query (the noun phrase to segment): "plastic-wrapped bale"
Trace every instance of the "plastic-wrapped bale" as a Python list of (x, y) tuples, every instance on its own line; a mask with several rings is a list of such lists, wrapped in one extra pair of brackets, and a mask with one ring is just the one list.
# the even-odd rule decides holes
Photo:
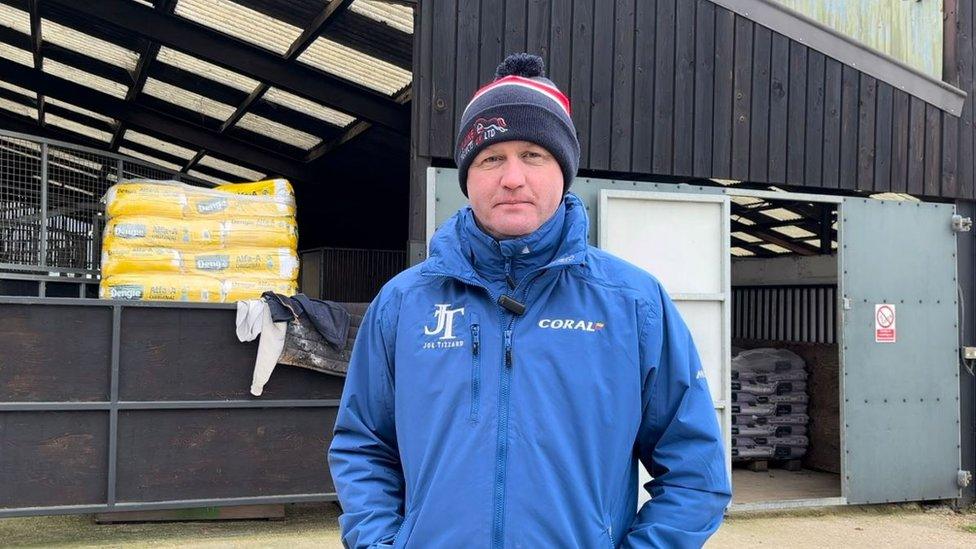
[(738, 447), (733, 447), (731, 451), (731, 456), (733, 461), (750, 461), (762, 459), (771, 459), (774, 455), (774, 448), (770, 446), (753, 446), (749, 447), (743, 446)]
[(731, 419), (732, 425), (776, 425), (807, 426), (809, 422), (809, 416), (803, 414), (783, 415), (778, 416), (774, 415), (753, 415), (741, 413), (733, 413)]
[(225, 219), (222, 223), (224, 242), (227, 247), (264, 247), (297, 249), (298, 237), (297, 223), (291, 218), (231, 218)]
[(193, 251), (181, 253), (180, 263), (182, 272), (190, 274), (200, 274), (218, 277), (236, 276), (250, 278), (272, 278), (287, 281), (296, 281), (299, 273), (299, 258), (293, 250), (288, 248), (239, 248), (235, 249), (208, 251)]
[(763, 382), (736, 380), (731, 382), (731, 388), (733, 392), (747, 393), (757, 395), (766, 395), (798, 393), (805, 393), (807, 389), (807, 385), (805, 381), (783, 381)]
[(243, 183), (232, 183), (215, 186), (213, 190), (228, 192), (243, 195), (260, 196), (295, 197), (294, 189), (288, 180), (279, 178), (274, 179)]
[(808, 379), (808, 374), (805, 370), (797, 371), (769, 373), (759, 372), (740, 372), (733, 369), (732, 377), (733, 381), (746, 381), (764, 384), (769, 383), (800, 382), (804, 382)]
[(804, 371), (805, 365), (803, 359), (794, 353), (785, 349), (760, 348), (742, 351), (733, 360), (733, 369), (739, 372), (773, 373)]
[(106, 277), (123, 274), (136, 274), (148, 272), (171, 273), (182, 273), (182, 258), (179, 251), (171, 248), (151, 247), (134, 247), (119, 245), (115, 245), (102, 249), (101, 276)]
[(756, 416), (770, 416), (776, 414), (776, 405), (770, 404), (750, 404), (736, 403), (731, 406), (732, 412), (733, 415)]
[(773, 447), (773, 459), (782, 460), (796, 460), (801, 458), (807, 453), (807, 447), (780, 445)]
[(809, 442), (806, 436), (790, 436), (786, 437), (768, 436), (739, 436), (732, 439), (734, 446), (757, 446), (767, 445), (776, 446), (780, 445), (785, 446), (808, 447)]
[(298, 293), (296, 282), (288, 280), (251, 278), (227, 278), (222, 281), (222, 288), (223, 302), (234, 302), (259, 298), (266, 290), (288, 296)]
[(732, 401), (738, 403), (754, 405), (755, 404), (807, 404), (809, 400), (808, 394), (802, 393), (776, 394), (764, 395), (760, 395), (739, 391), (732, 391)]

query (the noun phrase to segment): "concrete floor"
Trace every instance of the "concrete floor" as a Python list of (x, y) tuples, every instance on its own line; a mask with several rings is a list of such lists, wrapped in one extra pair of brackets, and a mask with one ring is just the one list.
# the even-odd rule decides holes
[(733, 504), (835, 497), (841, 496), (840, 475), (806, 469), (793, 472), (782, 469), (772, 469), (762, 472), (755, 472), (745, 469), (733, 468)]

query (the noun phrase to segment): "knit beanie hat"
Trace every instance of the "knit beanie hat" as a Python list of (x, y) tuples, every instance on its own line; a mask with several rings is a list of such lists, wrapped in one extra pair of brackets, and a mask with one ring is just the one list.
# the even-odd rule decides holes
[(525, 53), (517, 53), (508, 56), (496, 69), (495, 80), (479, 89), (473, 96), (461, 116), (455, 153), (455, 161), (458, 167), (461, 191), (467, 197), (467, 174), (472, 161), (483, 148), (495, 143), (520, 140), (532, 142), (546, 149), (557, 161), (562, 171), (564, 181), (563, 192), (568, 190), (577, 172), (580, 155), (580, 147), (570, 111), (570, 101), (550, 80), (544, 77), (544, 63), (541, 57)]

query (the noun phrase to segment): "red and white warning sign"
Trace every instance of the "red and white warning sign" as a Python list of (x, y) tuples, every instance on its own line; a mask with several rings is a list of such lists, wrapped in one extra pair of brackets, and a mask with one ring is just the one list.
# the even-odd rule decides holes
[(875, 341), (878, 343), (892, 343), (896, 342), (896, 310), (894, 304), (875, 304)]

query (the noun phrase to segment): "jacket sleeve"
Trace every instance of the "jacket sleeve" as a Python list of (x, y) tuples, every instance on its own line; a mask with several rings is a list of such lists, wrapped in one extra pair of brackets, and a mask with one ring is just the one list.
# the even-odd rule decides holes
[(731, 495), (723, 442), (712, 400), (690, 332), (666, 293), (660, 289), (660, 307), (654, 307), (647, 313), (641, 337), (642, 415), (636, 445), (639, 457), (653, 478), (644, 486), (652, 497), (641, 508), (622, 545), (629, 548), (666, 547), (670, 548), (701, 547), (720, 525)]
[(344, 546), (350, 548), (390, 547), (403, 519), (404, 481), (396, 440), (394, 416), (393, 349), (390, 332), (377, 298), (371, 305), (365, 315), (356, 338), (348, 369), (328, 457), (330, 469), (343, 512), (339, 519)]

